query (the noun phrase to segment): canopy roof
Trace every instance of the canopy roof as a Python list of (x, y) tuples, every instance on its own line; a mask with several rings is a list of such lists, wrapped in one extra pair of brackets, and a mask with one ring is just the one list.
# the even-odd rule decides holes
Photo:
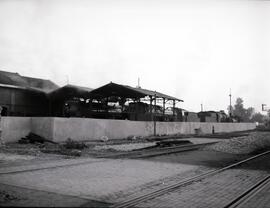
[(135, 98), (133, 99), (142, 98), (148, 96), (153, 97), (156, 95), (157, 98), (163, 98), (169, 100), (174, 100), (183, 102), (183, 100), (177, 98), (158, 92), (150, 90), (139, 88), (129, 87), (131, 86), (126, 85), (122, 85), (111, 82), (110, 83), (98, 88), (91, 91), (91, 94), (96, 95), (103, 96), (101, 97), (117, 96), (127, 98)]

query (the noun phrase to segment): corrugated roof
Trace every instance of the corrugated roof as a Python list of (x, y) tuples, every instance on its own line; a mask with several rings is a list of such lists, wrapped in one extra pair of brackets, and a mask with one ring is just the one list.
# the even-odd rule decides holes
[(140, 88), (136, 88), (126, 85), (122, 85), (111, 82), (111, 83), (105, 85), (92, 91), (91, 90), (91, 94), (95, 94), (103, 96), (116, 96), (130, 98), (142, 98), (147, 96), (151, 96), (153, 97), (156, 95), (157, 98), (164, 98), (168, 100), (175, 100), (183, 102), (183, 100), (164, 94), (159, 92), (145, 89)]

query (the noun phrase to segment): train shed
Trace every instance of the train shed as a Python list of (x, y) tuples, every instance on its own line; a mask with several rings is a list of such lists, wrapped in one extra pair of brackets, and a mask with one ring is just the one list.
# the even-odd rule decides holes
[(49, 80), (43, 79), (34, 78), (22, 76), (20, 74), (11, 72), (4, 71), (0, 71), (0, 105), (3, 109), (1, 115), (4, 116), (48, 116), (48, 102), (47, 93), (58, 88), (58, 86)]
[(85, 117), (90, 114), (88, 113), (90, 112), (86, 112), (90, 110), (88, 105), (87, 105), (90, 98), (90, 94), (88, 93), (92, 91), (92, 88), (85, 87), (74, 85), (68, 84), (53, 91), (48, 94), (49, 100), (50, 101), (49, 106), (50, 115), (53, 116), (61, 116), (59, 117), (65, 116), (70, 117), (68, 116)]
[[(125, 85), (118, 84), (112, 82), (93, 90), (90, 92), (92, 99), (93, 105), (100, 105), (104, 107), (103, 109), (97, 108), (96, 113), (92, 116), (97, 117), (109, 117), (114, 114), (113, 118), (118, 115), (119, 119), (140, 120), (153, 120), (155, 116), (157, 120), (163, 121), (168, 120), (165, 118), (171, 117), (170, 121), (171, 120), (181, 120), (181, 119), (177, 112), (176, 103), (183, 102), (183, 100), (159, 92), (141, 88), (137, 87), (137, 88)], [(172, 104), (171, 111), (171, 115), (169, 116), (168, 108), (165, 107), (169, 105), (167, 104)]]

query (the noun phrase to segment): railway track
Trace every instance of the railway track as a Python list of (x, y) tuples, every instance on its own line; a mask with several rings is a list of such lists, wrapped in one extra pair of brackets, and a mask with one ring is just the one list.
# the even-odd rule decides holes
[(223, 207), (226, 208), (235, 208), (244, 207), (245, 203), (246, 203), (254, 197), (259, 193), (267, 186), (270, 184), (270, 175), (268, 175), (253, 186), (251, 187), (247, 190), (238, 196), (225, 206)]
[(154, 149), (155, 148), (151, 149), (136, 150), (123, 153), (116, 153), (97, 156), (99, 158), (115, 158), (113, 159), (122, 158), (127, 158), (131, 159), (142, 158), (153, 157), (157, 156), (164, 155), (172, 154), (181, 152), (194, 150), (198, 149), (201, 147), (212, 144), (216, 143), (218, 142), (211, 142), (207, 143), (199, 144), (181, 145), (170, 147), (165, 147)]
[[(135, 197), (126, 201), (121, 202), (114, 205), (110, 207), (118, 208), (121, 208), (134, 207), (138, 204), (157, 197), (168, 193), (178, 189), (184, 186), (201, 180), (205, 178), (219, 173), (224, 171), (238, 166), (263, 156), (270, 154), (270, 151), (266, 151), (266, 152), (256, 155), (241, 161), (225, 167), (215, 170), (209, 171), (205, 173), (186, 179), (178, 182), (172, 185), (169, 185), (161, 189), (145, 194), (141, 196)], [(232, 205), (236, 203), (235, 202), (239, 201), (242, 195), (244, 196), (242, 193), (241, 196), (239, 196), (227, 205), (226, 208), (232, 207)], [(255, 185), (252, 190), (253, 190), (261, 184), (264, 182), (262, 182), (255, 187)], [(269, 181), (270, 179), (269, 178), (265, 179), (265, 180)], [(245, 194), (246, 195), (249, 193)]]

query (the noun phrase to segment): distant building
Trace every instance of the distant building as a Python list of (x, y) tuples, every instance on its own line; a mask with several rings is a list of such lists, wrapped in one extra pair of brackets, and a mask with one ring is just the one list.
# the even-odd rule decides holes
[(90, 117), (92, 107), (91, 102), (89, 102), (90, 95), (89, 93), (93, 90), (90, 88), (68, 84), (49, 93), (48, 92), (49, 104), (49, 108), (50, 114), (51, 116), (66, 117)]
[(49, 80), (38, 79), (34, 78), (21, 76), (17, 73), (13, 73), (4, 71), (0, 71), (0, 105), (3, 109), (1, 114), (4, 116), (44, 116), (48, 115), (48, 107), (49, 101), (46, 93), (59, 87)]
[(228, 117), (225, 113), (224, 111), (218, 111), (220, 112), (214, 111), (202, 111), (198, 113), (198, 117), (200, 118), (200, 122), (228, 122)]
[[(4, 71), (0, 71), (0, 105), (3, 109), (2, 116), (42, 116), (65, 117), (83, 117), (109, 119), (125, 119), (139, 121), (183, 121), (183, 109), (175, 107), (177, 102), (183, 102), (183, 100), (156, 91), (140, 88), (135, 88), (130, 86), (117, 84), (111, 82), (94, 90), (90, 88), (68, 84), (62, 87), (58, 87), (53, 81), (23, 76), (17, 73), (8, 72)], [(194, 114), (190, 113), (186, 121), (197, 121), (200, 119)], [(172, 107), (168, 107), (165, 105), (172, 105)]]
[(197, 113), (193, 112), (191, 112), (185, 111), (184, 114), (184, 121), (187, 122), (200, 122), (200, 118), (199, 118)]
[(10, 85), (15, 86), (30, 88), (39, 90), (47, 93), (60, 87), (56, 85), (56, 84), (49, 80), (42, 79), (23, 76), (19, 75), (21, 74), (9, 72), (0, 70), (0, 84)]

